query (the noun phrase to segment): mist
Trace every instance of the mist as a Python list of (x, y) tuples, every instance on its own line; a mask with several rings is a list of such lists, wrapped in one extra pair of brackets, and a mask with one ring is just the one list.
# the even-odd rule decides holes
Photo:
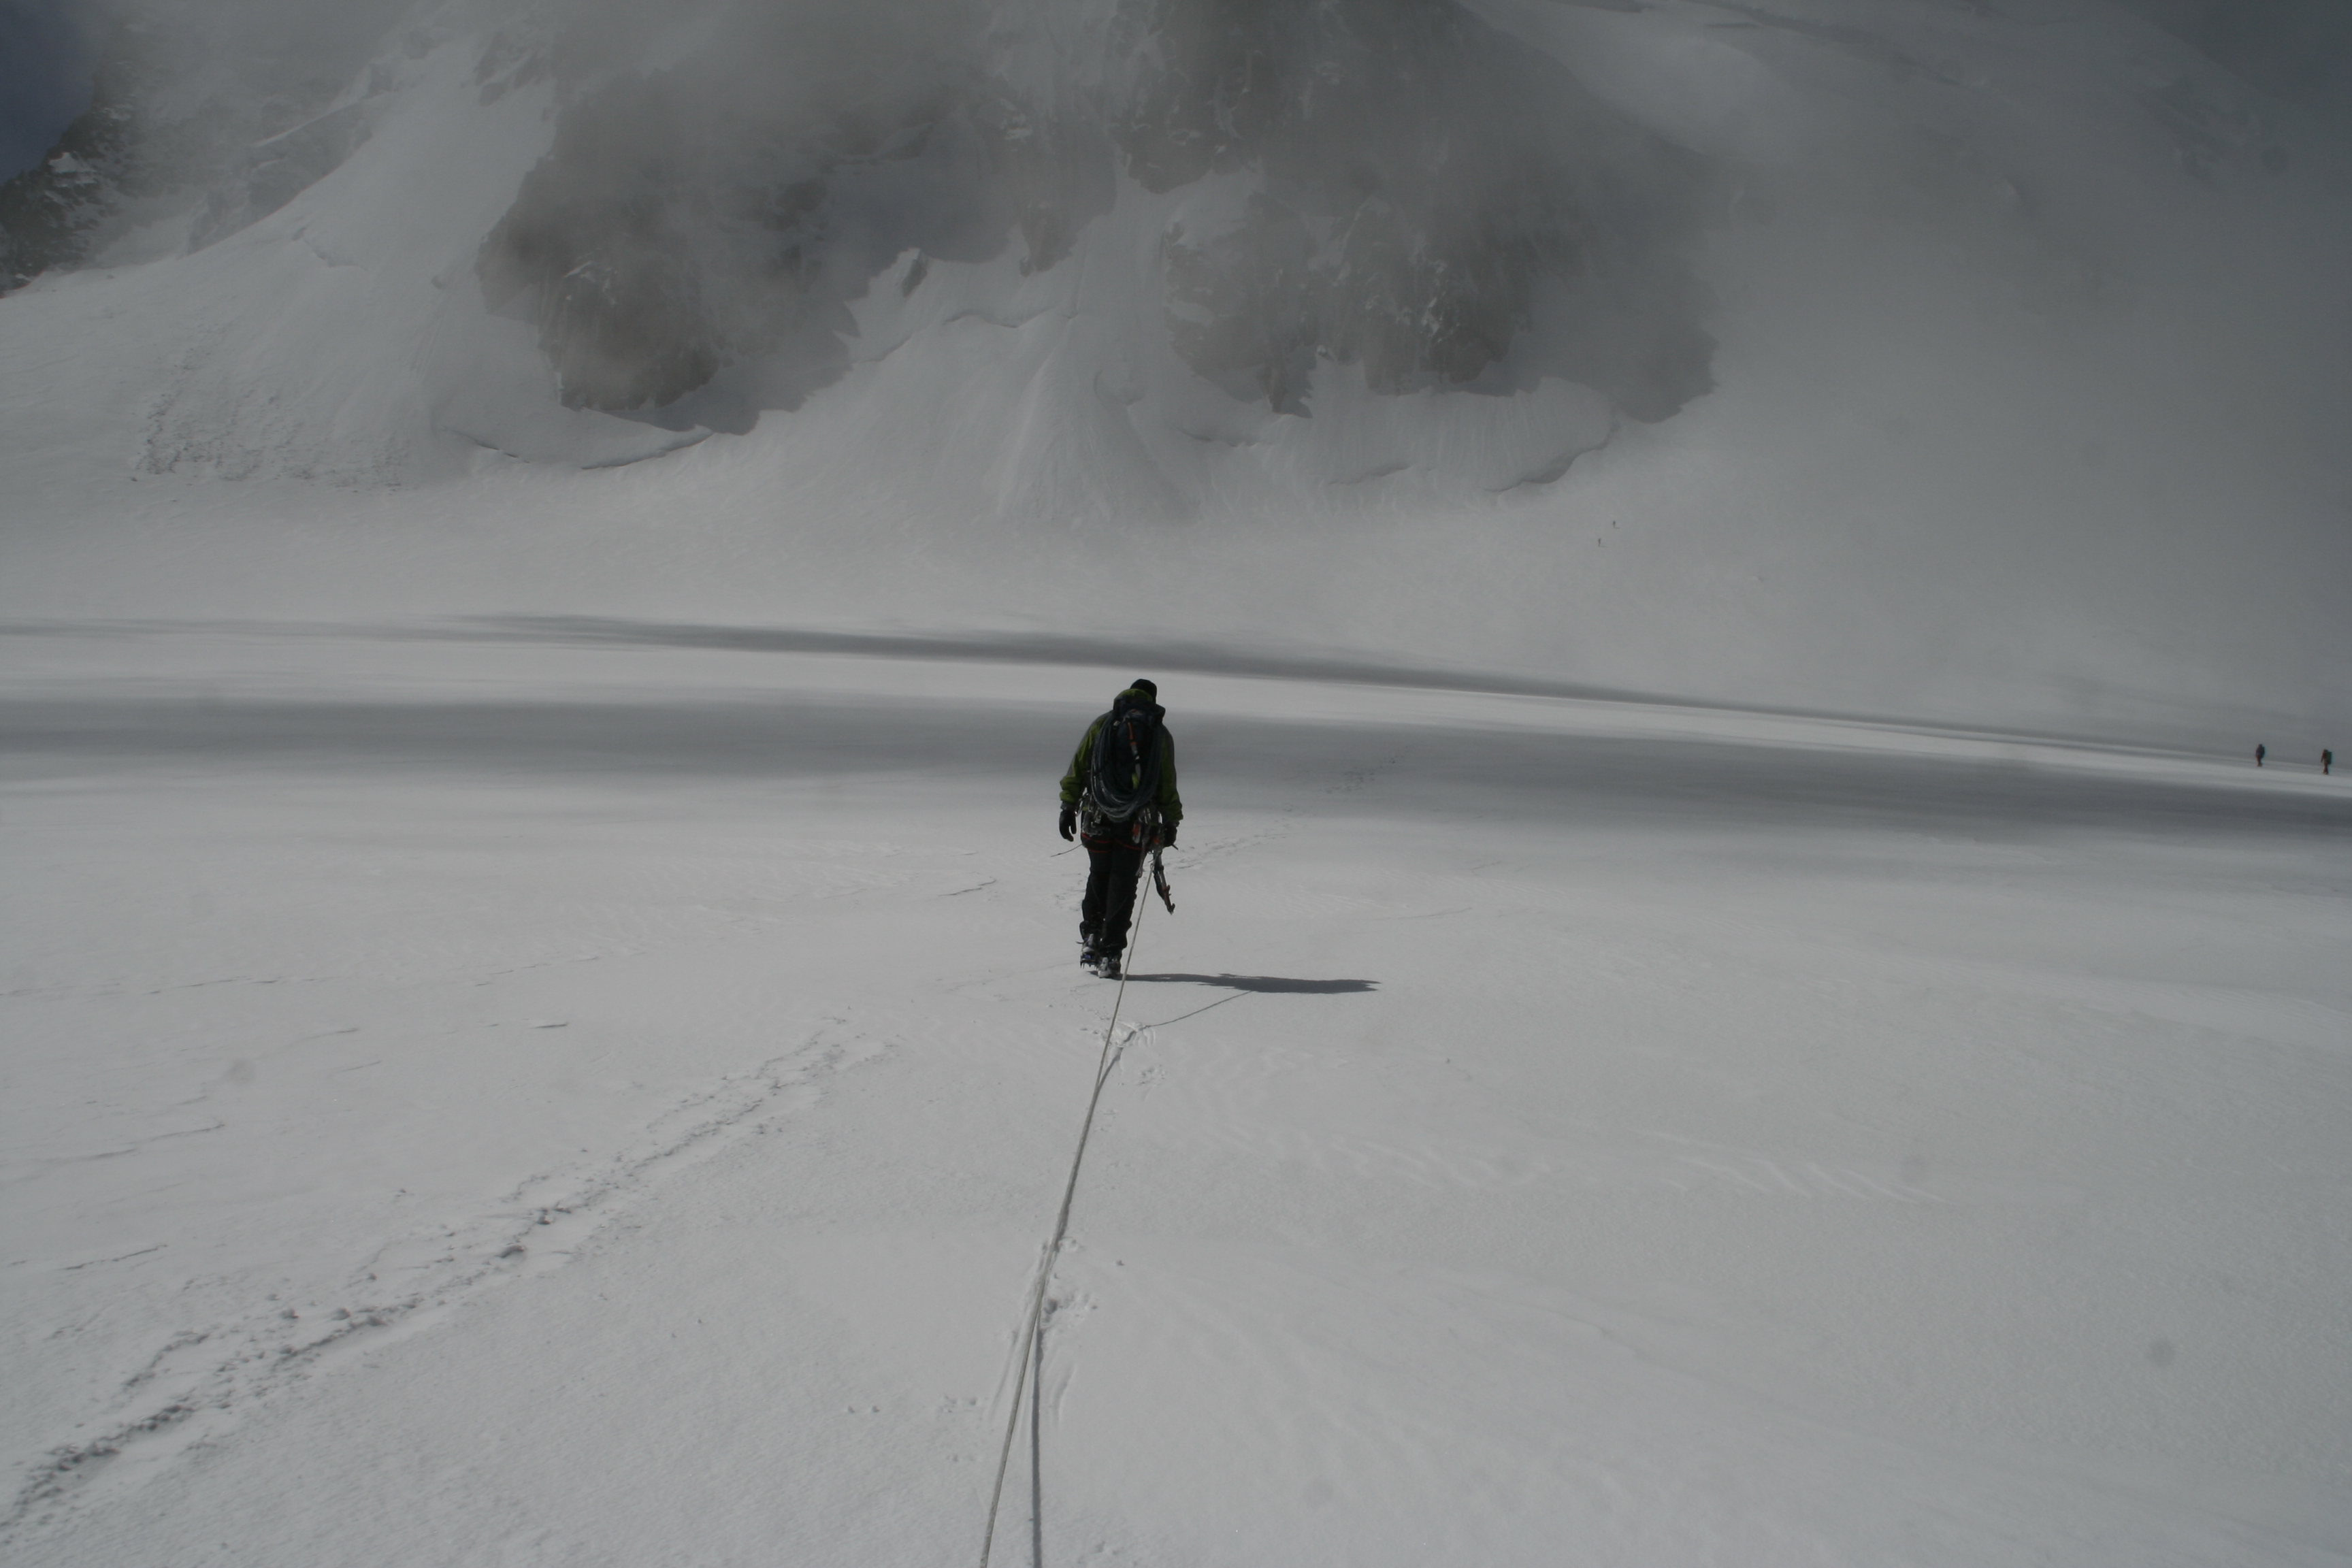
[(1703, 298), (1685, 257), (1706, 199), (1707, 170), (1593, 99), (1559, 65), (1511, 44), (1458, 7), (1412, 0), (1364, 0), (1351, 6), (1147, 1), (1088, 7), (809, 4), (724, 8), (652, 28), (638, 10), (585, 9), (559, 36), (556, 142), (483, 250), (478, 267), (492, 307), (530, 316), (568, 405), (621, 411), (674, 403), (732, 364), (764, 357), (789, 405), (846, 370), (847, 307), (894, 260), (984, 262), (1016, 244), (1024, 274), (1060, 266), (1087, 223), (1109, 212), (1121, 176), (1151, 194), (1237, 180), (1216, 217), (1170, 226), (1160, 307), (1175, 350), (1195, 373), (1241, 399), (1302, 415), (1317, 363), (1359, 364), (1377, 391), (1478, 385), (1507, 363), (1509, 385), (1556, 374), (1600, 386), (1637, 418), (1664, 418), (1708, 384)]
[(2332, 724), (2347, 681), (2337, 601), (2352, 569), (2352, 477), (2345, 453), (2352, 228), (2339, 8), (2049, 0), (2015, 15), (1978, 6), (1415, 0), (1273, 5), (1152, 0), (357, 5), (247, 1), (84, 11), (106, 46), (72, 158), (8, 185), (11, 272), (43, 288), (125, 267), (178, 355), (125, 437), (146, 479), (320, 479), (351, 490), (533, 481), (504, 514), (625, 535), (643, 496), (733, 566), (710, 577), (684, 554), (659, 605), (635, 602), (644, 579), (565, 553), (536, 575), (511, 608), (755, 618), (829, 613), (847, 594), (892, 616), (1023, 626), (1147, 563), (1155, 636), (1257, 637), (1605, 686), (1881, 712), (2031, 714), (2038, 723)]
[[(2313, 1563), (2352, 1543), (2352, 155), (2345, 0), (110, 0), (65, 14), (92, 44), (88, 102), (0, 192), (0, 1077), (8, 1563), (939, 1563), (995, 1561), (1444, 1564)], [(1176, 762), (1131, 921), (1115, 913), (1122, 855), (1062, 816), (1090, 721), (1141, 676), (1156, 683)]]

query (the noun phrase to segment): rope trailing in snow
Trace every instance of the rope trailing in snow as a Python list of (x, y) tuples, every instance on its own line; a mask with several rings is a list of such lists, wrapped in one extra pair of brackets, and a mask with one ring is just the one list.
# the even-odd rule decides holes
[(1139, 866), (1133, 930), (1095, 1074), (1094, 1084), (1052, 1237), (1040, 1261), (1023, 1335), (1025, 1342), (1000, 1454), (979, 1567), (989, 1568), (1003, 1486), (1022, 1409), (1024, 1391), (1027, 1390), (1031, 1424), (1032, 1568), (1043, 1568), (1040, 1401), (1042, 1384), (1042, 1310), (1054, 1263), (1067, 1230), (1080, 1169), (1100, 1096), (1117, 1059), (1112, 1045), (1135, 952), (1139, 950), (1145, 900), (1141, 899), (1142, 868)]

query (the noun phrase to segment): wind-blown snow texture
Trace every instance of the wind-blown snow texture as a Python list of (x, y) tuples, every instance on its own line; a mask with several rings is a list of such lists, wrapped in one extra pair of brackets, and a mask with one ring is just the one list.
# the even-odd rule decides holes
[(2175, 1), (1025, 0), (809, 5), (244, 1), (121, 8), (90, 108), (42, 167), (0, 189), (0, 1557), (28, 1563), (937, 1562), (974, 1555), (1019, 1323), (1108, 1002), (1071, 962), (1079, 862), (1050, 832), (1050, 790), (1083, 723), (1137, 673), (1160, 679), (1189, 802), (1173, 918), (1153, 906), (1046, 1327), (1045, 1537), (1056, 1563), (2340, 1563), (2352, 1557), (2350, 795), (2315, 759), (2352, 733), (2342, 598), (2352, 579), (2352, 174), (2340, 6)]

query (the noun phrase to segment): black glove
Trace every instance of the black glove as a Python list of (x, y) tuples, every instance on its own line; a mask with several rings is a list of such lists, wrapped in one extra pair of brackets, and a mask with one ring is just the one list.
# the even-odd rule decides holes
[(1061, 807), (1057, 825), (1060, 837), (1066, 841), (1074, 839), (1076, 821), (1076, 812), (1075, 806), (1066, 805)]
[(1177, 824), (1171, 822), (1163, 825), (1160, 833), (1160, 845), (1165, 847), (1171, 847), (1175, 846), (1177, 838)]

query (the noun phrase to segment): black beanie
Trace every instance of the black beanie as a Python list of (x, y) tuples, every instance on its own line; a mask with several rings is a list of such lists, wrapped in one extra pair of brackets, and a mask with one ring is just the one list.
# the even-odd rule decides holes
[(1157, 692), (1156, 683), (1147, 679), (1139, 678), (1130, 682), (1129, 689), (1140, 691), (1150, 698), (1156, 700)]

